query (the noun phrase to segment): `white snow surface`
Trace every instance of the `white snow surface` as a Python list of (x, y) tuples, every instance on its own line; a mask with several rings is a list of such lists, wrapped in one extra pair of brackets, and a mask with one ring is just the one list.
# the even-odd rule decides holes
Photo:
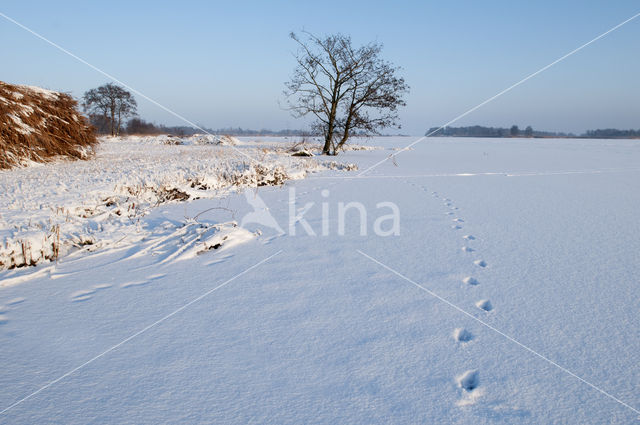
[[(181, 145), (166, 145), (166, 136), (144, 137), (106, 138), (101, 141), (95, 160), (73, 162), (63, 161), (47, 166), (32, 166), (0, 172), (0, 184), (4, 190), (0, 200), (0, 268), (7, 268), (26, 263), (39, 263), (83, 247), (94, 250), (110, 246), (121, 246), (147, 238), (153, 234), (164, 237), (172, 228), (166, 223), (149, 223), (144, 219), (153, 208), (178, 196), (193, 198), (219, 198), (223, 192), (272, 183), (279, 178), (292, 179), (302, 178), (309, 172), (333, 168), (313, 159), (293, 158), (288, 154), (279, 153), (271, 147), (248, 142), (241, 149), (224, 146), (238, 139), (226, 136), (199, 135), (181, 138)], [(182, 226), (189, 217), (185, 216), (177, 226)], [(231, 140), (217, 144), (215, 140)], [(228, 222), (234, 218), (228, 214)]]
[[(430, 138), (358, 178), (359, 171), (330, 170), (307, 175), (308, 160), (271, 153), (265, 158), (307, 178), (287, 181), (283, 187), (262, 187), (241, 193), (231, 190), (204, 191), (200, 199), (155, 205), (152, 194), (138, 195), (146, 209), (139, 222), (125, 226), (126, 219), (94, 219), (102, 239), (112, 232), (130, 239), (126, 244), (105, 245), (91, 253), (84, 247), (52, 263), (0, 272), (4, 286), (0, 288), (0, 356), (5, 364), (0, 380), (0, 421), (7, 423), (221, 423), (347, 423), (351, 424), (392, 423), (557, 423), (626, 424), (638, 422), (640, 405), (640, 223), (640, 142), (625, 140), (460, 139)], [(96, 159), (86, 162), (58, 163), (1, 172), (3, 233), (14, 226), (29, 230), (52, 217), (49, 206), (93, 206), (105, 196), (126, 197), (121, 187), (181, 183), (219, 169), (225, 156), (211, 154), (213, 148), (229, 152), (229, 164), (238, 164), (237, 151), (210, 145), (169, 146), (149, 141), (128, 142), (104, 141)], [(368, 141), (385, 149), (344, 152), (333, 160), (357, 163), (361, 172), (415, 139), (398, 137)], [(395, 202), (400, 212), (400, 235), (376, 236), (373, 221), (390, 211), (376, 206), (382, 202)], [(366, 236), (362, 236), (357, 211), (348, 212), (344, 235), (338, 233), (338, 203), (361, 202), (366, 208)], [(257, 223), (233, 224), (257, 210), (267, 211), (283, 231)], [(287, 222), (291, 210), (303, 217), (317, 236), (310, 236), (298, 222), (293, 236)], [(261, 150), (242, 137), (238, 149), (254, 154)], [(269, 139), (264, 146), (287, 144), (289, 140)], [(70, 222), (88, 223), (70, 211)]]

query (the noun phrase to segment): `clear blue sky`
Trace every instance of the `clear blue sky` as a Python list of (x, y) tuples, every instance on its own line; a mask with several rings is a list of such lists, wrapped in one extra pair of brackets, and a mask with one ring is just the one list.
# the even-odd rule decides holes
[[(287, 33), (304, 29), (320, 35), (339, 31), (351, 35), (356, 44), (375, 40), (384, 43), (383, 57), (402, 67), (411, 91), (401, 115), (404, 134), (423, 134), (428, 127), (440, 125), (629, 17), (640, 12), (638, 0), (600, 1), (422, 1), (418, 2), (330, 1), (315, 2), (249, 1), (111, 1), (107, 2), (2, 0), (0, 11), (20, 22), (193, 121), (211, 127), (241, 126), (247, 128), (301, 128), (305, 126), (280, 108), (283, 86), (294, 66), (291, 54), (295, 47)], [(594, 127), (640, 128), (640, 18), (460, 121), (457, 125), (531, 125), (537, 129), (580, 132)], [(106, 78), (0, 17), (0, 80), (70, 92), (75, 96), (106, 82)], [(181, 121), (139, 98), (139, 115), (148, 120), (175, 125)]]

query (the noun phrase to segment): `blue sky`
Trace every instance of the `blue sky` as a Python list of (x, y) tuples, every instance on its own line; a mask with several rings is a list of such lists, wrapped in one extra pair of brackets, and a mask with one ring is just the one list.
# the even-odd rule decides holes
[[(417, 2), (331, 1), (315, 2), (113, 1), (107, 2), (2, 0), (0, 11), (34, 30), (189, 119), (209, 127), (282, 128), (302, 128), (306, 126), (281, 108), (283, 86), (295, 65), (291, 54), (295, 48), (287, 33), (304, 29), (320, 35), (337, 32), (351, 35), (355, 43), (377, 41), (384, 44), (383, 56), (403, 68), (403, 74), (412, 89), (401, 115), (402, 133), (420, 135), (429, 127), (442, 124), (640, 11), (638, 1), (427, 1)], [(532, 126), (538, 129), (579, 132), (596, 127), (640, 128), (640, 22), (639, 18), (455, 124), (459, 125)], [(106, 78), (0, 17), (1, 61), (0, 80), (70, 92), (78, 98), (86, 90), (107, 82)], [(174, 126), (183, 122), (142, 99), (138, 99), (141, 118)]]

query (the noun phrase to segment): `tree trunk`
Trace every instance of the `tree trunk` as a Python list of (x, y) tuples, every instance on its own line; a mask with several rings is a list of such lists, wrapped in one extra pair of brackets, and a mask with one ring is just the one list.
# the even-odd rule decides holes
[(111, 132), (111, 136), (114, 136), (115, 134), (114, 126), (115, 120), (115, 104), (113, 100), (112, 99), (111, 106), (111, 110), (110, 108), (111, 115), (110, 126)]
[(329, 155), (331, 152), (331, 135), (332, 134), (328, 133), (325, 138), (325, 141), (324, 146), (322, 152), (323, 155)]
[(118, 113), (118, 120), (116, 132), (116, 135), (119, 136), (119, 134), (121, 126), (121, 111), (119, 108)]
[(335, 121), (337, 113), (338, 101), (338, 87), (334, 87), (333, 92), (331, 108), (330, 113), (328, 118), (327, 131), (325, 138), (325, 143), (323, 149), (322, 154), (326, 155), (330, 155), (332, 154), (331, 150), (333, 137), (333, 134), (335, 130)]
[(336, 147), (336, 151), (337, 151), (345, 144), (349, 137), (349, 130), (347, 129), (346, 128), (343, 136), (340, 141)]

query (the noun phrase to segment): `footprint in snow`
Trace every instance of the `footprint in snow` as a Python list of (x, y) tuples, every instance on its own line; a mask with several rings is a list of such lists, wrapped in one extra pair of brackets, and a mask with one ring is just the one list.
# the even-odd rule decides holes
[(472, 252), (476, 251), (472, 248), (465, 246), (461, 247), (461, 249), (463, 252)]
[(470, 332), (463, 328), (456, 328), (454, 331), (453, 336), (455, 340), (459, 342), (464, 343), (471, 341), (473, 339), (473, 335)]
[(469, 240), (475, 240), (476, 238), (472, 235), (466, 235), (462, 237), (464, 238), (462, 239)]
[(74, 302), (80, 302), (88, 300), (92, 298), (94, 294), (100, 290), (108, 288), (112, 286), (111, 284), (98, 284), (87, 290), (81, 290), (71, 293), (71, 300)]
[(459, 230), (462, 229), (462, 226), (458, 225), (452, 225), (451, 228), (455, 230)]
[(206, 266), (208, 266), (224, 262), (233, 257), (235, 255), (233, 254), (226, 254), (228, 255), (221, 256), (209, 262), (205, 263)]
[(473, 263), (480, 267), (484, 268), (488, 266), (488, 264), (483, 260), (477, 260)]
[(71, 294), (71, 300), (74, 302), (80, 302), (85, 301), (91, 299), (93, 295), (97, 291), (91, 290), (85, 290), (83, 291), (77, 291)]
[(479, 281), (475, 278), (470, 276), (463, 279), (463, 283), (474, 286), (479, 284)]
[(121, 284), (120, 287), (123, 288), (127, 288), (143, 286), (149, 284), (147, 283), (151, 283), (147, 280), (142, 280), (144, 281), (133, 281)]
[(479, 385), (479, 372), (476, 370), (468, 370), (461, 375), (456, 378), (459, 387), (466, 391), (472, 391), (476, 389)]
[(474, 305), (480, 309), (488, 312), (493, 310), (493, 307), (491, 303), (488, 299), (484, 299), (479, 301)]
[(446, 212), (445, 215), (449, 215), (450, 216), (454, 214), (453, 212)]
[(459, 223), (463, 223), (465, 221), (462, 219), (458, 218), (454, 218), (452, 221)]
[(8, 301), (4, 305), (0, 305), (0, 325), (8, 324), (9, 320), (9, 319), (7, 315), (5, 314), (9, 311), (14, 309), (12, 307), (22, 303), (27, 299), (21, 297), (19, 298), (15, 298)]

